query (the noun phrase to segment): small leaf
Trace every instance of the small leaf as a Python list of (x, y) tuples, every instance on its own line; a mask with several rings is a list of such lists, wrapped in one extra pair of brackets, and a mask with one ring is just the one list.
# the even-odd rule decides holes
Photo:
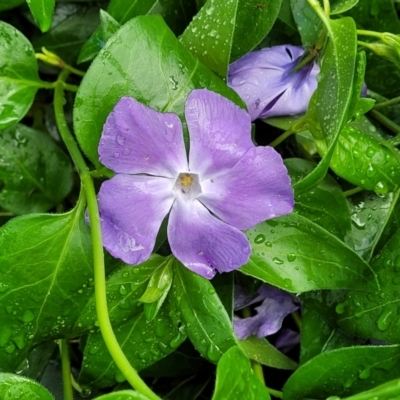
[(50, 28), (55, 5), (55, 0), (26, 0), (29, 7), (34, 17), (42, 32), (47, 32)]
[(69, 159), (50, 137), (42, 132), (31, 129), (21, 124), (18, 124), (0, 133), (0, 141), (1, 152), (0, 163), (0, 180), (3, 184), (0, 194), (0, 207), (17, 214), (22, 214), (47, 211), (62, 201), (70, 191), (73, 185), (72, 166)]
[(208, 0), (186, 29), (179, 40), (198, 57), (200, 61), (224, 79), (227, 74), (229, 64), (249, 52), (267, 35), (278, 15), (282, 0), (235, 0), (227, 2), (216, 2), (212, 0)]
[(366, 262), (361, 259), (358, 255), (337, 238), (302, 216), (292, 213), (292, 214), (264, 222), (245, 232), (253, 249), (249, 262), (239, 270), (240, 271), (268, 283), (294, 293), (300, 293), (312, 290), (323, 289), (349, 289), (371, 291), (377, 290), (378, 286), (375, 274)]
[(330, 12), (332, 15), (344, 13), (352, 8), (357, 4), (359, 0), (331, 0), (330, 8)]
[(218, 363), (217, 370), (216, 387), (213, 395), (212, 400), (240, 399), (253, 400), (270, 400), (270, 396), (266, 388), (255, 375), (247, 358), (239, 348), (235, 346), (230, 349), (223, 355)]
[(210, 282), (189, 270), (176, 260), (175, 264), (173, 285), (171, 290), (172, 300), (181, 314), (186, 327), (188, 336), (196, 349), (205, 357), (212, 362), (217, 362), (220, 358), (228, 349), (237, 344), (237, 340), (234, 334), (232, 323), (219, 298)]
[(95, 400), (150, 400), (149, 398), (143, 395), (138, 392), (131, 390), (124, 390), (122, 391), (118, 391), (114, 392), (104, 395), (95, 398)]
[(293, 400), (308, 398), (326, 398), (332, 395), (344, 397), (367, 390), (398, 377), (398, 371), (400, 367), (400, 345), (393, 346), (363, 346), (344, 348), (323, 353), (315, 357), (297, 369), (286, 383), (283, 389), (283, 395), (286, 400)]
[(3, 400), (26, 399), (50, 400), (54, 400), (54, 398), (48, 391), (48, 390), (36, 382), (23, 376), (6, 373), (0, 373), (0, 398)]
[(282, 353), (273, 346), (264, 338), (259, 338), (255, 336), (251, 336), (245, 340), (240, 340), (239, 345), (241, 348), (249, 358), (263, 365), (270, 367), (279, 369), (294, 370), (297, 368), (297, 363), (292, 360), (288, 357)]
[(38, 68), (33, 47), (25, 36), (12, 26), (4, 22), (0, 21), (0, 91), (1, 95), (0, 102), (0, 130), (4, 129), (16, 123), (23, 118), (29, 109), (39, 88), (43, 86), (38, 74)]

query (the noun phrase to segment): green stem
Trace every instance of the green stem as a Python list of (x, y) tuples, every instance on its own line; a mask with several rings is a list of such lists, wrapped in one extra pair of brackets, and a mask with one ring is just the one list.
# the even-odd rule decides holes
[(370, 115), (388, 129), (392, 131), (392, 132), (396, 134), (400, 133), (400, 126), (398, 125), (394, 122), (378, 111), (374, 110), (370, 110), (372, 111), (369, 111), (369, 116)]
[(64, 85), (64, 89), (67, 90), (71, 91), (76, 92), (78, 91), (79, 87), (76, 85), (69, 84), (64, 82), (63, 85)]
[(262, 366), (261, 364), (253, 360), (251, 360), (251, 365), (255, 375), (259, 379), (261, 383), (265, 386), (265, 381)]
[(92, 178), (87, 167), (84, 159), (67, 125), (63, 111), (64, 97), (64, 87), (63, 82), (68, 76), (70, 72), (64, 69), (60, 74), (55, 88), (54, 101), (54, 106), (57, 125), (61, 136), (66, 146), (79, 173), (86, 196), (92, 237), (96, 311), (100, 329), (105, 343), (115, 363), (132, 387), (152, 400), (161, 400), (146, 384), (140, 377), (137, 372), (130, 364), (123, 351), (119, 345), (114, 333), (109, 317), (106, 292), (106, 285), (104, 255), (99, 214), (97, 199)]
[(382, 36), (383, 35), (379, 32), (366, 30), (357, 30), (357, 34), (360, 35), (376, 37), (380, 39)]
[(400, 96), (398, 97), (392, 98), (392, 99), (375, 104), (373, 108), (375, 109), (379, 109), (384, 108), (389, 106), (394, 105), (400, 102)]
[(79, 76), (83, 77), (85, 74), (85, 72), (75, 68), (68, 64), (64, 64), (63, 67), (63, 69), (67, 70), (72, 73)]
[(4, 217), (13, 216), (15, 215), (11, 212), (0, 212), (0, 217)]
[(61, 355), (62, 370), (63, 390), (64, 396), (64, 400), (73, 400), (73, 393), (71, 379), (71, 372), (69, 352), (69, 347), (67, 339), (60, 339), (59, 343)]
[(364, 189), (360, 187), (356, 187), (354, 188), (343, 192), (343, 194), (346, 198), (347, 197), (351, 196), (364, 190)]
[(296, 311), (294, 311), (291, 315), (299, 330), (300, 328), (301, 330), (301, 318), (298, 312)]
[(272, 395), (275, 397), (280, 398), (278, 399), (283, 399), (283, 393), (279, 391), (272, 389), (268, 387), (266, 387), (267, 391)]
[(329, 0), (323, 0), (323, 3), (324, 11), (327, 17), (329, 18), (330, 14), (330, 5)]
[(318, 0), (307, 0), (307, 1), (310, 6), (317, 14), (324, 23), (327, 28), (329, 25), (329, 18), (325, 13), (324, 9), (321, 6)]

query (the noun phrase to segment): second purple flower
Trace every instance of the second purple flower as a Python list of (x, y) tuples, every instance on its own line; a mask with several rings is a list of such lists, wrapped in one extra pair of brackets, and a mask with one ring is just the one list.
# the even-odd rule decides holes
[(190, 136), (190, 149), (188, 162), (183, 139), (182, 124), (177, 114), (158, 112), (129, 97), (122, 97), (106, 120), (99, 145), (100, 161), (117, 174), (102, 184), (98, 196), (104, 245), (111, 254), (129, 264), (138, 264), (148, 259), (153, 249), (161, 223), (169, 212), (168, 239), (172, 252), (186, 267), (208, 279), (212, 278), (216, 272), (227, 272), (238, 268), (247, 262), (251, 252), (250, 244), (241, 230), (248, 229), (265, 220), (291, 212), (294, 204), (293, 193), (287, 172), (280, 155), (271, 147), (255, 147), (251, 140), (251, 122), (248, 114), (226, 98), (207, 90), (193, 90), (186, 100), (185, 116)]

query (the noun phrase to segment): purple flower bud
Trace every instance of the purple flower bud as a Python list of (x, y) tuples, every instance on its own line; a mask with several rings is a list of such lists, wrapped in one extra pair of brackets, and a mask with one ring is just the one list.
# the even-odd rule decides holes
[(236, 91), (246, 104), (252, 120), (276, 116), (304, 113), (307, 109), (310, 98), (317, 86), (317, 81), (316, 77), (320, 70), (318, 65), (312, 62), (292, 73), (304, 52), (302, 48), (290, 45), (281, 45), (249, 53), (230, 65), (228, 76), (228, 85)]

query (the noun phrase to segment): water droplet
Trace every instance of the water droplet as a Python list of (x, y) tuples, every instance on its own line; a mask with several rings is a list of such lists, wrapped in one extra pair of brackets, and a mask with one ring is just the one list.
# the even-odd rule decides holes
[(21, 319), (24, 323), (28, 323), (34, 320), (36, 318), (31, 310), (25, 310), (21, 318)]
[(0, 293), (2, 293), (6, 292), (9, 288), (8, 284), (4, 283), (5, 282), (0, 282)]
[(114, 375), (116, 381), (120, 383), (124, 382), (125, 380), (126, 382), (126, 378), (125, 377), (119, 369), (117, 367), (117, 369)]
[(281, 259), (277, 257), (275, 257), (271, 260), (276, 264), (280, 265), (284, 264), (284, 261)]
[(371, 369), (368, 367), (360, 371), (359, 376), (360, 379), (368, 379), (370, 377), (371, 373)]
[(212, 344), (209, 344), (206, 351), (207, 358), (212, 362), (214, 362), (218, 361), (221, 355), (221, 354), (217, 347)]
[(125, 137), (119, 134), (117, 134), (116, 139), (117, 143), (122, 146), (123, 144), (124, 146), (125, 141)]
[(341, 303), (340, 303), (336, 306), (335, 310), (337, 314), (343, 314), (345, 311), (346, 306), (347, 308), (348, 302), (346, 301)]
[(263, 243), (264, 242), (266, 238), (265, 235), (261, 234), (260, 234), (256, 236), (254, 240), (254, 243), (259, 244)]
[(376, 153), (376, 152), (373, 148), (369, 147), (366, 152), (366, 154), (368, 158), (372, 158)]
[(123, 272), (122, 276), (123, 278), (127, 278), (129, 275), (129, 273), (127, 272)]
[(379, 318), (377, 322), (378, 329), (382, 331), (384, 331), (388, 329), (391, 323), (391, 319), (392, 311), (390, 310), (385, 310), (387, 311), (383, 311)]
[(287, 260), (290, 262), (294, 262), (296, 259), (297, 258), (295, 254), (290, 253), (288, 254), (287, 255)]
[(127, 295), (128, 291), (126, 287), (123, 285), (121, 285), (119, 289), (119, 293), (122, 295)]
[(170, 344), (169, 342), (171, 348), (176, 349), (181, 343), (181, 337), (180, 332), (178, 335), (173, 338), (170, 342)]
[(375, 185), (374, 190), (377, 194), (386, 194), (389, 190), (388, 185), (384, 182), (380, 181)]
[(11, 354), (15, 351), (16, 347), (13, 343), (9, 345), (5, 348), (5, 352), (8, 354)]
[(172, 85), (172, 90), (177, 90), (178, 88), (178, 83), (173, 75), (171, 75), (170, 77), (169, 75), (169, 79)]
[(208, 291), (209, 294), (211, 295), (215, 294), (215, 289), (213, 288), (209, 288)]
[(376, 169), (371, 165), (373, 164), (369, 164), (368, 168), (366, 172), (367, 177), (371, 178), (372, 177), (377, 174), (375, 173), (377, 172)]

